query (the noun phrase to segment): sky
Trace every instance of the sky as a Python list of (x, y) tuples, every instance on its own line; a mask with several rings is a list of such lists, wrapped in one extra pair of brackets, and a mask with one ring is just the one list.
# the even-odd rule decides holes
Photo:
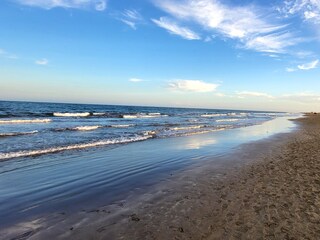
[(268, 1), (248, 0), (117, 0), (1, 0), (0, 8), (0, 99), (7, 100), (88, 103), (152, 106), (187, 107), (284, 111), (294, 112), (303, 111), (320, 111), (320, 0), (294, 0), (288, 1), (272, 0)]

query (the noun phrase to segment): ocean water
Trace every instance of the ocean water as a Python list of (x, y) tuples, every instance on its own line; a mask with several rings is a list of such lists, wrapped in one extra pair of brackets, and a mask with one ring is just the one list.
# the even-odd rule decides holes
[(295, 127), (293, 122), (287, 120), (299, 116), (286, 113), (198, 109), (138, 107), (91, 105), (9, 102), (0, 102), (0, 234), (16, 224), (28, 224), (36, 219), (45, 218), (59, 212), (65, 212), (69, 215), (84, 210), (89, 212), (98, 207), (125, 202), (147, 192), (160, 182), (165, 181), (173, 174), (187, 168), (195, 168), (204, 164), (214, 165), (217, 157), (228, 153), (241, 144), (265, 138), (276, 134), (290, 131)]
[(156, 138), (165, 138), (211, 132), (259, 124), (277, 117), (286, 115), (288, 113), (247, 111), (202, 109), (122, 106), (73, 104), (47, 103), (15, 102), (0, 101), (0, 161), (17, 158), (64, 152), (71, 154), (85, 149), (96, 148), (113, 148), (120, 145), (140, 141), (146, 141)]

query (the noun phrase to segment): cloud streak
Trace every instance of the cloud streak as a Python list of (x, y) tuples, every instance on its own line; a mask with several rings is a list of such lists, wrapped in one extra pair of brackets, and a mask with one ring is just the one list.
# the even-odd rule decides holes
[(121, 15), (120, 20), (121, 21), (129, 26), (133, 29), (135, 30), (137, 24), (143, 21), (143, 19), (141, 15), (138, 11), (134, 10), (129, 10), (127, 9), (123, 11)]
[(309, 70), (317, 68), (319, 64), (319, 60), (317, 58), (316, 60), (306, 63), (298, 65), (296, 68), (290, 67), (286, 68), (287, 73), (288, 72), (292, 72), (300, 70)]
[(169, 14), (179, 22), (190, 23), (195, 23), (201, 26), (203, 30), (210, 33), (218, 33), (223, 37), (239, 40), (242, 46), (242, 47), (260, 52), (267, 52), (282, 53), (286, 51), (286, 48), (294, 45), (301, 41), (301, 39), (296, 39), (294, 35), (284, 30), (288, 26), (284, 24), (274, 24), (267, 12), (265, 14), (259, 9), (251, 5), (247, 6), (230, 6), (223, 4), (217, 0), (203, 0), (199, 1), (187, 0), (178, 1), (162, 0), (158, 0), (156, 3), (158, 7)]
[(242, 91), (240, 92), (236, 92), (236, 95), (241, 98), (250, 97), (262, 97), (272, 99), (275, 97), (271, 95), (266, 93), (260, 92), (246, 91)]
[(205, 82), (200, 80), (186, 80), (179, 79), (169, 82), (168, 87), (169, 89), (173, 91), (190, 92), (197, 92), (201, 93), (208, 92), (212, 92), (216, 90), (216, 89), (219, 85), (218, 84), (210, 83)]
[(319, 60), (318, 59), (311, 62), (303, 64), (296, 66), (299, 68), (297, 69), (304, 70), (308, 70), (316, 68), (318, 66)]
[(143, 79), (135, 78), (130, 78), (129, 81), (132, 82), (136, 83), (145, 81)]
[(58, 7), (62, 8), (87, 9), (94, 9), (97, 11), (103, 11), (106, 9), (107, 5), (107, 1), (105, 0), (17, 0), (17, 2), (23, 5), (31, 6), (33, 7), (37, 7), (49, 10), (54, 8), (58, 8)]
[(36, 59), (35, 64), (40, 65), (46, 65), (50, 62), (45, 58), (41, 59), (37, 60)]
[(161, 17), (159, 20), (153, 19), (152, 20), (155, 24), (162, 28), (166, 29), (169, 33), (176, 35), (178, 35), (185, 39), (190, 40), (200, 40), (201, 38), (198, 34), (188, 28), (179, 26), (178, 24), (168, 18), (164, 17)]

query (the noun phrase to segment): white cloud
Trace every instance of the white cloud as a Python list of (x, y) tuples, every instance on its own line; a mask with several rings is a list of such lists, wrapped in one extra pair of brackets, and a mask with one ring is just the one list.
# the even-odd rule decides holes
[(143, 79), (135, 78), (130, 78), (129, 81), (131, 82), (135, 82), (135, 83), (139, 82), (143, 82), (144, 80)]
[(277, 9), (287, 17), (291, 15), (300, 15), (304, 20), (312, 22), (316, 24), (320, 24), (320, 1), (318, 0), (285, 0), (284, 3), (283, 7)]
[(225, 97), (227, 96), (223, 93), (215, 93), (215, 96), (220, 97)]
[(186, 80), (178, 79), (173, 81), (172, 81), (168, 84), (168, 88), (171, 90), (176, 91), (195, 92), (211, 92), (215, 91), (219, 84), (208, 83), (200, 80)]
[(242, 92), (237, 92), (235, 93), (239, 96), (238, 97), (242, 98), (249, 97), (259, 97), (270, 98), (270, 99), (275, 97), (271, 95), (266, 93), (261, 92), (245, 91), (240, 91)]
[(303, 64), (296, 66), (299, 68), (297, 69), (304, 70), (308, 70), (316, 68), (318, 66), (319, 60), (318, 59), (311, 62)]
[(20, 58), (16, 55), (11, 53), (9, 53), (3, 49), (0, 49), (0, 57), (2, 57), (10, 59), (17, 59)]
[(35, 63), (39, 65), (46, 65), (50, 62), (46, 59), (44, 58), (42, 59), (36, 60)]
[(105, 0), (17, 0), (19, 3), (24, 5), (38, 7), (46, 9), (50, 9), (58, 7), (65, 8), (85, 9), (90, 8), (94, 9), (98, 11), (103, 11), (106, 9), (107, 5), (107, 1)]
[(169, 33), (181, 36), (183, 38), (189, 40), (198, 40), (202, 38), (196, 33), (189, 29), (188, 28), (179, 26), (178, 24), (171, 20), (165, 17), (161, 17), (159, 20), (153, 19), (151, 20), (160, 27), (166, 29)]
[(105, 10), (107, 6), (107, 2), (104, 0), (99, 0), (101, 1), (97, 1), (95, 4), (95, 9), (98, 11), (103, 11)]
[(262, 52), (276, 53), (280, 53), (284, 52), (287, 47), (292, 46), (298, 43), (299, 41), (300, 40), (294, 38), (294, 36), (290, 33), (271, 33), (273, 34), (269, 34), (261, 36), (254, 37), (250, 39), (248, 39), (245, 43), (245, 47), (249, 49), (253, 49)]
[(283, 30), (289, 26), (282, 24), (277, 24), (273, 23), (273, 16), (251, 5), (245, 6), (233, 6), (233, 7), (223, 4), (217, 0), (203, 0), (199, 1), (189, 0), (176, 1), (164, 0), (157, 0), (157, 4), (160, 8), (168, 13), (173, 17), (182, 22), (188, 23), (193, 22), (199, 24), (203, 30), (218, 33), (224, 37), (234, 39), (238, 39), (242, 44), (246, 48), (262, 52), (284, 52), (287, 47), (294, 45), (299, 41), (290, 33), (288, 33)]
[(127, 10), (127, 9), (123, 11), (120, 18), (121, 21), (129, 26), (133, 29), (136, 29), (136, 26), (138, 23), (143, 21), (143, 19), (141, 15), (138, 11), (134, 10)]
[(288, 94), (282, 95), (281, 98), (286, 100), (290, 100), (302, 103), (311, 103), (320, 102), (320, 94), (318, 94), (310, 92), (300, 92), (302, 93)]
[(297, 70), (298, 69), (287, 67), (286, 70), (288, 72), (293, 72)]

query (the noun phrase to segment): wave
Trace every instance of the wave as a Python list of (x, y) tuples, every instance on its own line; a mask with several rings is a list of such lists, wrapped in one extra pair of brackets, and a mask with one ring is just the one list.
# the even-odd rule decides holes
[(90, 131), (95, 130), (99, 128), (101, 128), (104, 126), (100, 125), (97, 125), (93, 126), (80, 126), (74, 127), (58, 128), (52, 130), (55, 131), (60, 132), (67, 131)]
[(216, 117), (221, 116), (225, 116), (228, 114), (203, 114), (199, 116), (204, 117)]
[(35, 131), (25, 132), (16, 132), (4, 133), (0, 133), (0, 137), (7, 137), (18, 136), (25, 135), (29, 135), (34, 134), (39, 132), (36, 130)]
[(186, 130), (199, 129), (205, 127), (204, 125), (197, 125), (193, 126), (179, 127), (174, 127), (169, 129), (172, 130), (178, 131), (181, 130)]
[(239, 119), (233, 118), (235, 119), (219, 119), (215, 121), (217, 122), (234, 122), (242, 120), (243, 119)]
[(0, 124), (16, 124), (33, 123), (47, 123), (53, 121), (50, 119), (14, 119), (10, 120), (0, 120)]
[(101, 128), (126, 128), (131, 127), (136, 125), (133, 124), (120, 124), (116, 125), (103, 125), (85, 126), (79, 126), (75, 127), (59, 128), (53, 129), (53, 131), (61, 132), (66, 131), (92, 131)]
[(164, 117), (168, 117), (168, 115), (162, 115), (159, 113), (151, 113), (147, 114), (127, 114), (121, 115), (121, 117), (127, 119), (142, 118), (153, 118)]
[(134, 124), (120, 124), (118, 125), (110, 125), (110, 127), (115, 128), (126, 128), (134, 126)]
[(54, 153), (70, 150), (77, 150), (95, 147), (101, 146), (118, 144), (122, 144), (140, 141), (146, 140), (153, 137), (152, 135), (143, 135), (145, 136), (123, 137), (112, 139), (102, 140), (94, 142), (77, 144), (65, 146), (61, 146), (44, 149), (34, 150), (30, 150), (14, 152), (4, 153), (0, 153), (0, 160), (5, 160), (13, 158), (23, 157), (27, 157), (40, 155)]
[(139, 117), (136, 115), (122, 115), (122, 118), (128, 119), (137, 118)]
[(91, 115), (91, 113), (90, 112), (76, 113), (67, 113), (55, 112), (54, 111), (53, 116), (60, 117), (87, 117)]
[(103, 126), (96, 125), (98, 126), (80, 126), (73, 128), (72, 129), (72, 130), (81, 131), (90, 131), (95, 130), (102, 127)]

